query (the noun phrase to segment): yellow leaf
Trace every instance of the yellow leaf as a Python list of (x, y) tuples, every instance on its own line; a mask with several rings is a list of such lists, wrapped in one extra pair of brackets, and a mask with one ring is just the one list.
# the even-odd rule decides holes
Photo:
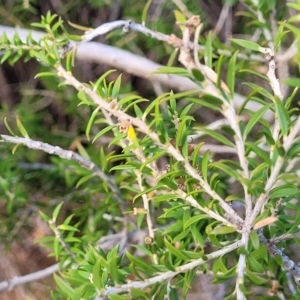
[(254, 225), (253, 229), (255, 229), (255, 230), (266, 226), (274, 223), (278, 220), (278, 218), (273, 216), (269, 216), (271, 217), (268, 217), (258, 222)]
[(127, 134), (127, 138), (131, 141), (132, 144), (138, 147), (139, 147), (139, 146), (137, 138), (135, 131), (135, 130), (131, 124), (130, 124), (128, 128)]

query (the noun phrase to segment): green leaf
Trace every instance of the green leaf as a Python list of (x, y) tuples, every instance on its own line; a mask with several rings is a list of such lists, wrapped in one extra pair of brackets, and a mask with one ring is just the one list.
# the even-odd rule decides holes
[(190, 109), (194, 106), (194, 103), (192, 103), (188, 105), (184, 107), (185, 108), (181, 111), (180, 115), (180, 119), (182, 119), (184, 117), (188, 116), (189, 114)]
[(28, 134), (26, 130), (20, 120), (19, 116), (17, 114), (16, 119), (16, 123), (19, 130), (23, 137), (28, 138), (29, 138)]
[(117, 79), (114, 83), (111, 95), (112, 99), (116, 99), (118, 97), (121, 85), (121, 82), (122, 74), (120, 74)]
[(154, 109), (157, 104), (159, 105), (160, 101), (162, 100), (169, 95), (170, 95), (170, 93), (167, 93), (163, 94), (158, 97), (148, 105), (143, 114), (142, 119), (146, 119), (147, 115), (151, 113), (150, 112)]
[(223, 64), (223, 63), (225, 56), (224, 54), (221, 54), (218, 60), (217, 65), (217, 71), (216, 69), (217, 77), (217, 81), (216, 85), (220, 90), (220, 91), (223, 96), (227, 94), (224, 94), (223, 89), (221, 87), (222, 80), (221, 78), (222, 70), (224, 69)]
[(178, 195), (176, 194), (166, 194), (162, 195), (159, 195), (155, 197), (155, 202), (163, 202), (172, 200), (176, 200), (178, 199)]
[(157, 270), (150, 264), (145, 260), (137, 257), (133, 255), (128, 252), (126, 252), (126, 255), (129, 260), (133, 263), (135, 267), (141, 269), (143, 271), (151, 274)]
[(113, 138), (110, 142), (108, 146), (109, 147), (112, 145), (117, 144), (118, 146), (118, 142), (123, 139), (126, 138), (126, 133), (120, 133), (116, 135), (115, 138)]
[(36, 79), (36, 78), (47, 77), (57, 77), (57, 74), (53, 72), (54, 73), (50, 72), (41, 72), (37, 74), (33, 77)]
[(53, 275), (56, 283), (60, 289), (63, 293), (63, 294), (68, 296), (69, 297), (74, 297), (74, 291), (68, 283), (60, 277), (54, 273)]
[(151, 74), (174, 74), (179, 75), (185, 77), (189, 77), (190, 75), (187, 69), (178, 67), (172, 67), (169, 66), (165, 67), (160, 67), (155, 70), (155, 71), (148, 73)]
[(152, 0), (148, 0), (142, 12), (142, 25), (145, 26), (147, 17), (147, 14), (150, 6), (152, 2)]
[(246, 141), (247, 137), (247, 136), (252, 129), (256, 124), (258, 122), (259, 122), (266, 111), (273, 106), (273, 104), (269, 104), (262, 107), (256, 112), (254, 114), (248, 122), (244, 130), (243, 137), (244, 141)]
[(92, 143), (94, 143), (98, 138), (102, 136), (106, 133), (110, 131), (112, 129), (116, 127), (116, 125), (110, 125), (108, 126), (103, 129), (97, 134), (96, 135), (93, 140)]
[(236, 78), (235, 74), (236, 66), (236, 60), (238, 52), (237, 50), (230, 59), (228, 67), (227, 76), (227, 85), (229, 89), (231, 97), (233, 97), (235, 89), (235, 78)]
[(230, 39), (232, 42), (237, 44), (238, 45), (250, 50), (257, 51), (264, 53), (265, 53), (264, 48), (262, 47), (258, 44), (254, 42), (248, 40), (238, 39)]
[(300, 86), (300, 78), (286, 78), (288, 79), (284, 79), (283, 82), (288, 85), (292, 87), (296, 87), (299, 88)]
[(75, 231), (79, 232), (79, 230), (75, 227), (70, 225), (62, 224), (56, 227), (59, 229), (69, 231)]
[[(272, 93), (271, 93), (265, 89), (261, 87), (256, 84), (248, 82), (243, 83), (247, 86), (251, 87), (254, 91), (262, 95), (267, 98), (273, 102), (274, 101), (274, 97)], [(252, 97), (251, 100), (255, 100), (263, 105), (267, 104), (266, 103), (266, 101), (259, 99), (259, 102), (257, 98)]]
[(215, 277), (216, 278), (212, 280), (212, 283), (217, 284), (222, 283), (235, 276), (236, 274), (236, 266), (234, 266), (234, 267), (220, 275), (216, 275)]
[(176, 248), (165, 238), (164, 239), (164, 243), (166, 247), (170, 252), (172, 254), (176, 257), (182, 260), (188, 260), (189, 258), (189, 257), (185, 255), (182, 251)]
[(115, 257), (109, 261), (109, 267), (110, 275), (114, 282), (117, 283), (119, 282), (120, 278), (118, 270), (118, 257)]
[(205, 79), (205, 77), (199, 69), (197, 69), (193, 68), (191, 71), (194, 78), (200, 82), (203, 82)]
[[(159, 218), (167, 218), (169, 213), (174, 211), (179, 210), (180, 212), (181, 208), (188, 207), (190, 206), (187, 204), (180, 204), (182, 205), (178, 205), (174, 206), (171, 208), (165, 211), (163, 215)], [(179, 225), (180, 227), (182, 226), (178, 223), (174, 225), (177, 225), (175, 226)]]
[(156, 161), (157, 160), (166, 154), (165, 151), (161, 150), (155, 154), (145, 161), (140, 167), (140, 171), (142, 172), (144, 168), (148, 166), (152, 161)]
[(145, 99), (137, 95), (129, 95), (125, 97), (118, 101), (118, 105), (119, 107), (123, 107), (126, 103), (128, 105), (123, 109), (122, 109), (125, 113), (131, 107), (139, 103), (144, 102), (149, 102), (149, 100), (147, 99)]
[(56, 220), (61, 208), (64, 203), (65, 202), (61, 202), (61, 203), (57, 205), (53, 212), (52, 217), (53, 221), (56, 222)]
[(194, 241), (198, 244), (202, 251), (204, 249), (205, 245), (206, 235), (204, 233), (200, 232), (199, 228), (196, 223), (195, 223), (190, 226), (190, 230), (192, 234)]
[(234, 146), (232, 142), (230, 141), (225, 137), (214, 130), (211, 130), (204, 127), (196, 127), (197, 130), (201, 131), (207, 135), (208, 135), (219, 141), (223, 144), (225, 145), (233, 148)]
[(245, 151), (249, 153), (249, 150), (251, 150), (260, 157), (269, 165), (271, 164), (270, 158), (267, 152), (266, 152), (260, 148), (255, 144), (250, 142), (246, 142), (245, 145), (249, 148)]
[(280, 123), (281, 130), (284, 136), (287, 136), (289, 127), (289, 117), (288, 113), (280, 99), (277, 97), (275, 97), (275, 101), (276, 109)]
[(260, 246), (259, 238), (257, 232), (255, 231), (251, 231), (250, 236), (250, 240), (254, 248), (254, 249), (258, 249)]
[(69, 72), (71, 72), (72, 68), (74, 65), (74, 51), (71, 51), (67, 54), (66, 59), (66, 70)]
[(254, 284), (259, 285), (267, 284), (269, 282), (268, 279), (263, 278), (259, 276), (247, 269), (246, 270), (246, 275)]
[(187, 122), (193, 120), (194, 120), (194, 118), (190, 116), (185, 116), (180, 122), (179, 127), (177, 131), (176, 140), (176, 146), (178, 149), (181, 145), (182, 149), (182, 152), (184, 157), (186, 157), (188, 156), (187, 141), (188, 130), (187, 126)]
[(48, 222), (50, 219), (48, 216), (41, 211), (39, 211), (40, 214), (45, 221)]
[(16, 135), (13, 131), (9, 125), (7, 121), (7, 117), (5, 115), (4, 119), (4, 123), (6, 128), (10, 133), (12, 136), (16, 136)]
[(1, 59), (0, 64), (2, 64), (12, 55), (12, 51), (8, 50), (7, 49)]
[(214, 167), (219, 169), (223, 171), (239, 181), (241, 180), (241, 177), (236, 170), (222, 162), (227, 162), (223, 160), (221, 160), (219, 161), (213, 162), (209, 164), (209, 167)]
[(127, 297), (129, 296), (125, 295), (109, 294), (108, 297), (109, 300), (126, 300), (129, 298)]
[(108, 75), (114, 72), (116, 72), (116, 70), (112, 69), (108, 71), (101, 76), (96, 82), (93, 87), (93, 91), (97, 91), (100, 85), (105, 79)]
[(254, 177), (259, 175), (260, 177), (261, 175), (261, 173), (265, 172), (269, 166), (269, 163), (265, 162), (264, 162), (260, 164), (251, 172), (251, 178), (249, 179), (253, 179)]
[(296, 36), (300, 36), (300, 30), (298, 26), (297, 27), (286, 22), (284, 23), (285, 27), (286, 27), (293, 32)]
[(205, 63), (208, 67), (212, 68), (212, 52), (213, 54), (212, 45), (212, 35), (210, 31), (208, 35), (207, 34), (207, 39), (205, 44), (205, 48), (204, 57)]
[(288, 233), (295, 233), (297, 232), (298, 234), (299, 230), (299, 227), (298, 227), (300, 224), (300, 211), (298, 207), (297, 209), (298, 211), (296, 217), (293, 221), (293, 226), (289, 229)]
[(86, 135), (89, 142), (90, 139), (89, 134), (93, 123), (95, 118), (97, 114), (101, 108), (99, 105), (93, 112), (88, 122), (86, 130)]
[(195, 216), (194, 216), (190, 218), (185, 222), (183, 226), (183, 230), (187, 230), (188, 226), (189, 227), (196, 222), (200, 221), (201, 220), (206, 219), (209, 217), (205, 214), (200, 214)]
[(151, 192), (154, 191), (161, 189), (165, 186), (163, 185), (157, 185), (159, 186), (150, 187), (142, 191), (136, 195), (135, 196), (132, 201), (134, 202), (135, 200), (143, 195)]
[(290, 109), (289, 108), (292, 102), (297, 94), (298, 90), (298, 87), (296, 87), (287, 99), (286, 98), (285, 105), (286, 109)]
[(205, 143), (203, 142), (201, 143), (199, 143), (194, 149), (192, 155), (192, 165), (194, 169), (199, 162), (199, 158), (200, 160), (201, 158), (199, 155), (199, 153), (201, 148)]
[(208, 166), (210, 154), (210, 152), (211, 151), (207, 150), (204, 155), (202, 159), (201, 169), (202, 173), (202, 176), (205, 181), (207, 181), (208, 171)]
[(109, 171), (110, 172), (116, 170), (133, 170), (137, 169), (137, 167), (133, 165), (127, 164), (123, 164), (125, 165), (120, 165), (112, 167)]
[(293, 196), (298, 194), (298, 190), (297, 186), (291, 184), (287, 184), (285, 185), (279, 186), (272, 189), (269, 196), (272, 200), (272, 198), (277, 198)]
[(268, 77), (262, 74), (252, 70), (248, 69), (243, 69), (238, 71), (241, 73), (248, 73), (256, 76), (266, 81), (266, 82), (270, 82), (269, 81)]
[(197, 273), (196, 274), (197, 270), (195, 268), (194, 270), (190, 270), (184, 274), (184, 280), (182, 289), (182, 293), (183, 299), (186, 299), (188, 293), (192, 287), (192, 283)]
[(210, 233), (210, 235), (218, 235), (227, 234), (231, 233), (236, 232), (236, 228), (228, 226), (223, 226), (219, 227), (215, 227)]
[(209, 108), (216, 111), (221, 111), (221, 107), (220, 107), (223, 102), (218, 98), (211, 95), (205, 94), (206, 95), (201, 95), (201, 97), (202, 99), (190, 97), (187, 100), (191, 102), (195, 103), (201, 106)]
[(89, 105), (93, 102), (92, 101), (88, 99), (86, 94), (85, 93), (84, 89), (80, 90), (77, 94), (78, 98), (82, 101), (80, 102), (87, 105)]
[(184, 25), (180, 25), (180, 23), (183, 24), (187, 21), (186, 20), (185, 16), (182, 14), (183, 13), (177, 10), (174, 10), (174, 13), (177, 24), (178, 22), (181, 30), (182, 30), (186, 27)]

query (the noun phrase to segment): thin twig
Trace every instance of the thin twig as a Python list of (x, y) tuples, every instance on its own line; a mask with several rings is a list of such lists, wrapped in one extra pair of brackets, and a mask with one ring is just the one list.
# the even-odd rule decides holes
[(234, 250), (243, 245), (243, 242), (240, 240), (232, 244), (212, 253), (206, 255), (206, 259), (205, 260), (201, 258), (189, 263), (176, 268), (176, 271), (171, 271), (165, 272), (157, 276), (148, 279), (144, 281), (135, 281), (116, 287), (106, 287), (104, 292), (103, 292), (97, 297), (93, 300), (104, 300), (106, 295), (113, 294), (119, 294), (124, 292), (128, 292), (131, 288), (140, 289), (144, 289), (156, 283), (165, 281), (170, 279), (181, 273), (184, 273), (190, 270), (192, 270), (209, 261), (213, 259), (221, 256), (225, 254)]
[[(267, 202), (269, 198), (269, 194), (274, 185), (276, 181), (282, 166), (284, 162), (284, 158), (280, 156), (279, 156), (276, 161), (275, 165), (266, 183), (264, 193), (261, 194), (257, 201), (250, 218), (245, 222), (245, 226), (249, 227), (250, 229), (253, 224), (254, 221), (261, 211), (263, 207)], [(290, 147), (292, 146), (295, 139), (300, 130), (300, 118), (298, 118), (294, 126), (290, 129), (290, 133), (289, 134), (286, 138), (283, 144), (283, 147), (286, 154)]]
[(51, 275), (60, 269), (59, 265), (58, 263), (39, 271), (22, 276), (16, 276), (8, 280), (7, 280), (0, 282), (0, 291), (11, 290), (15, 287), (19, 285), (31, 282), (33, 282), (48, 276)]
[(219, 16), (219, 18), (214, 30), (215, 34), (218, 34), (222, 29), (227, 19), (230, 12), (230, 9), (232, 5), (225, 2), (225, 3), (222, 8), (221, 12)]
[(48, 153), (52, 155), (56, 155), (64, 159), (73, 161), (77, 163), (86, 169), (91, 171), (94, 175), (98, 177), (108, 184), (109, 187), (113, 193), (114, 196), (117, 200), (120, 205), (123, 213), (125, 212), (124, 201), (118, 188), (115, 184), (113, 179), (107, 175), (97, 166), (91, 161), (74, 152), (69, 150), (65, 150), (57, 146), (53, 146), (49, 144), (27, 138), (16, 137), (5, 135), (0, 135), (2, 139), (0, 142), (3, 142), (15, 144), (20, 144), (24, 145), (29, 148), (42, 151)]
[(255, 15), (256, 15), (258, 20), (260, 23), (265, 25), (262, 30), (265, 37), (268, 43), (269, 47), (269, 48), (274, 49), (273, 37), (271, 32), (267, 26), (266, 25), (266, 24), (270, 23), (266, 21), (261, 10), (258, 8), (259, 4), (259, 0), (251, 0), (251, 1), (253, 5), (256, 9)]
[(299, 286), (300, 284), (300, 266), (291, 259), (286, 255), (284, 254), (282, 250), (277, 249), (277, 247), (269, 240), (264, 237), (263, 232), (262, 230), (259, 230), (258, 233), (260, 241), (266, 246), (267, 250), (272, 257), (279, 255), (282, 259), (282, 267), (287, 271), (294, 277), (295, 281)]
[[(142, 197), (143, 201), (144, 208), (146, 215), (146, 219), (148, 230), (148, 234), (151, 240), (150, 243), (155, 240), (155, 234), (152, 220), (151, 215), (150, 207), (149, 205), (149, 201), (148, 197), (146, 193), (143, 193)], [(143, 185), (142, 179), (142, 175), (140, 171), (136, 169), (135, 173), (137, 177), (138, 184), (140, 188), (141, 191), (143, 192), (145, 189)], [(158, 261), (157, 254), (153, 252), (152, 257), (154, 264), (158, 264)]]

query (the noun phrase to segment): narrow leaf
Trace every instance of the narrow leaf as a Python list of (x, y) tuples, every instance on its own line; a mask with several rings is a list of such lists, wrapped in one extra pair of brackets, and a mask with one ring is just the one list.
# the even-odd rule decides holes
[(275, 97), (275, 101), (276, 109), (280, 123), (281, 130), (284, 136), (285, 136), (288, 134), (289, 124), (289, 118), (290, 120), (288, 113), (285, 108), (283, 104), (279, 98), (277, 97)]
[(115, 128), (116, 125), (110, 125), (100, 131), (94, 138), (92, 142), (93, 143), (100, 137), (104, 135), (104, 134), (108, 132), (112, 129)]
[(61, 202), (61, 203), (57, 205), (53, 212), (52, 217), (53, 221), (56, 222), (56, 220), (61, 208), (64, 203), (65, 202)]
[(221, 143), (230, 147), (233, 147), (233, 143), (230, 141), (225, 137), (217, 132), (213, 130), (208, 129), (204, 127), (198, 127), (195, 129), (197, 129), (212, 137), (217, 140), (221, 142)]
[(273, 104), (269, 104), (262, 107), (256, 112), (254, 114), (248, 122), (244, 130), (243, 137), (245, 141), (247, 137), (247, 136), (252, 129), (256, 124), (257, 122), (261, 120), (262, 117), (267, 110), (273, 106)]
[(229, 89), (231, 97), (233, 97), (235, 89), (235, 80), (236, 60), (238, 52), (239, 51), (236, 51), (231, 58), (229, 62), (227, 76), (227, 85)]
[(182, 251), (176, 248), (165, 238), (164, 241), (166, 247), (170, 252), (172, 254), (176, 257), (182, 260), (188, 260), (189, 258), (185, 254), (184, 255)]
[(230, 40), (238, 45), (250, 50), (262, 52), (263, 52), (264, 54), (263, 49), (265, 49), (258, 44), (254, 42), (248, 40), (238, 39), (230, 39)]
[(298, 190), (297, 186), (290, 184), (285, 184), (287, 185), (278, 186), (271, 190), (270, 194), (270, 198), (277, 198), (293, 196), (298, 194)]
[(89, 142), (90, 138), (89, 134), (93, 123), (96, 116), (100, 109), (100, 106), (98, 106), (93, 112), (88, 122), (86, 130), (86, 135)]
[(207, 151), (206, 151), (202, 159), (202, 163), (201, 168), (202, 172), (202, 176), (206, 182), (207, 180), (208, 170), (208, 166), (210, 154), (209, 150)]
[(19, 116), (17, 116), (16, 119), (16, 123), (19, 130), (23, 137), (28, 138), (29, 138), (28, 134), (26, 130), (20, 120)]

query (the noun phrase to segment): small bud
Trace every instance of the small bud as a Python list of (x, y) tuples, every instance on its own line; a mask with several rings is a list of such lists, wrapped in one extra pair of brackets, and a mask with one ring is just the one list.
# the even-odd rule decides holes
[(119, 126), (119, 131), (122, 133), (126, 133), (128, 131), (129, 127), (131, 124), (130, 119), (126, 119), (122, 121)]
[(148, 245), (152, 244), (153, 240), (154, 239), (149, 236), (147, 236), (144, 240), (145, 244)]
[(141, 214), (145, 214), (146, 212), (147, 211), (143, 208), (138, 208), (134, 207), (133, 210), (133, 214), (136, 215)]
[(118, 103), (116, 99), (115, 99), (111, 101), (110, 104), (110, 108), (114, 110), (117, 110), (118, 108)]

